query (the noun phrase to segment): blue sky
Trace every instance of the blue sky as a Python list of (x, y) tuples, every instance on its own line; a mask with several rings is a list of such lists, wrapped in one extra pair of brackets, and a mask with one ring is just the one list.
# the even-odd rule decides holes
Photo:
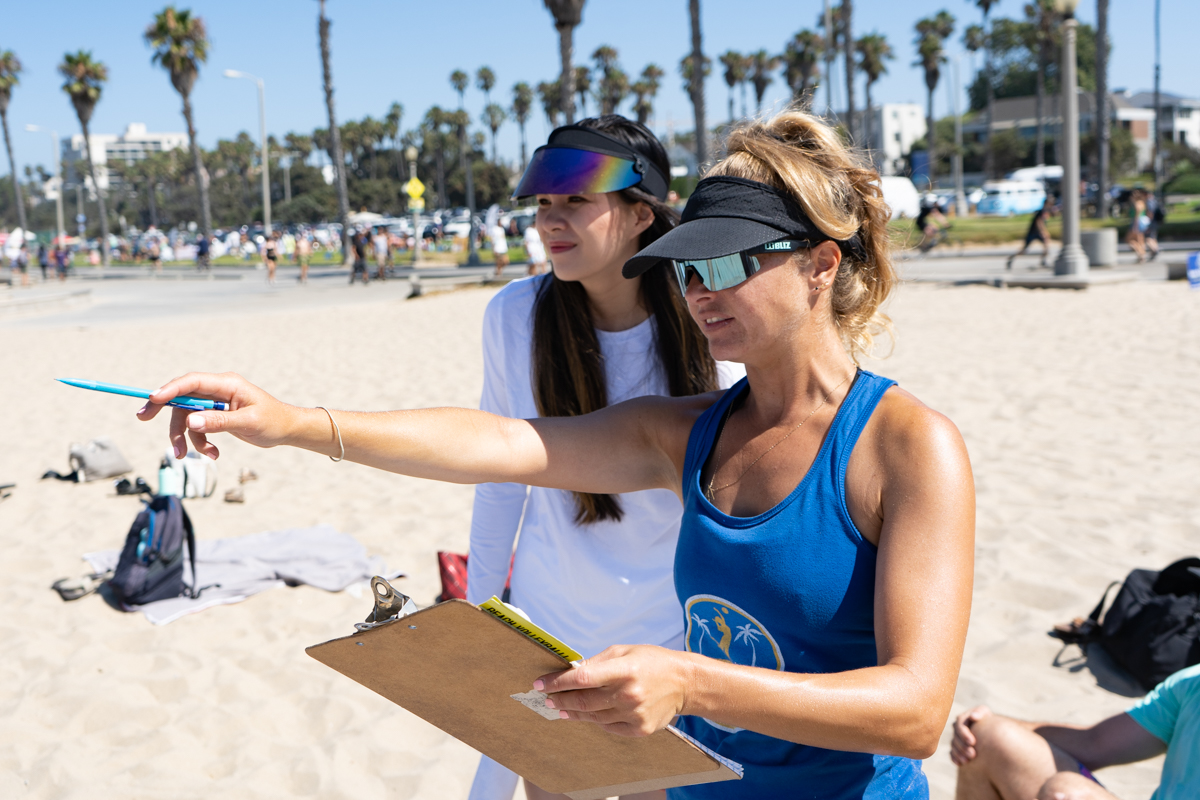
[[(558, 69), (557, 34), (541, 0), (465, 0), (437, 3), (408, 0), (328, 0), (339, 120), (383, 115), (393, 100), (405, 106), (404, 129), (413, 127), (430, 104), (454, 107), (458, 101), (447, 80), (451, 70), (489, 65), (499, 76), (493, 99), (508, 105), (514, 82), (553, 79)], [(18, 164), (50, 163), (49, 139), (23, 130), (28, 122), (56, 129), (64, 136), (79, 129), (55, 68), (64, 52), (84, 47), (109, 66), (110, 80), (91, 124), (94, 132), (119, 133), (129, 121), (141, 121), (153, 131), (183, 131), (179, 100), (163, 70), (151, 65), (141, 32), (164, 1), (26, 0), (0, 23), (0, 48), (15, 50), (26, 68), (8, 111)], [(206, 19), (214, 47), (193, 95), (200, 140), (206, 146), (246, 129), (257, 139), (256, 91), (250, 82), (222, 78), (224, 68), (257, 74), (266, 81), (268, 130), (277, 135), (326, 125), (316, 28), (317, 3), (311, 0), (202, 0), (181, 3)], [(690, 46), (686, 0), (589, 0), (575, 38), (577, 64), (604, 43), (616, 48), (626, 72), (636, 73), (651, 61), (668, 72), (656, 104), (655, 129), (691, 129), (691, 109), (676, 68)], [(970, 81), (973, 57), (962, 49), (960, 31), (981, 16), (971, 0), (857, 0), (854, 35), (875, 31), (886, 35), (898, 55), (875, 89), (875, 102), (925, 102), (922, 72), (914, 67), (913, 24), (919, 18), (947, 8), (960, 21), (948, 52), (962, 54), (962, 85)], [(813, 27), (822, 4), (814, 0), (702, 0), (705, 53), (714, 58), (727, 49), (780, 51), (797, 29)], [(1113, 46), (1110, 85), (1137, 90), (1153, 86), (1153, 3), (1111, 2), (1110, 18)], [(1200, 27), (1200, 1), (1163, 0), (1163, 90), (1200, 96), (1200, 79), (1194, 55)], [(727, 91), (717, 66), (706, 87), (710, 121), (725, 118)], [(500, 157), (517, 159), (518, 132), (511, 122), (500, 131)], [(537, 108), (528, 129), (531, 150), (549, 133), (543, 116)], [(778, 78), (768, 91), (764, 105), (785, 103), (788, 90)], [(1017, 0), (1000, 0), (993, 13), (1018, 17), (1023, 4)], [(485, 101), (474, 87), (467, 92), (467, 107), (477, 121)], [(944, 82), (936, 97), (938, 116), (949, 111), (949, 98)], [(1095, 5), (1084, 0), (1077, 16), (1094, 23)], [(855, 99), (863, 104), (861, 83)]]

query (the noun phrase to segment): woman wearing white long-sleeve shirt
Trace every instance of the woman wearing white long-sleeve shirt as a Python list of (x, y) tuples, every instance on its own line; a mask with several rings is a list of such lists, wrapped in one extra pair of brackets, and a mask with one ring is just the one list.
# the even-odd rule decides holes
[[(740, 365), (715, 365), (666, 268), (629, 281), (620, 275), (624, 261), (675, 226), (679, 216), (665, 203), (670, 165), (659, 142), (645, 127), (613, 114), (555, 130), (546, 146), (538, 149), (518, 187), (517, 196), (538, 196), (537, 229), (552, 262), (553, 273), (511, 283), (490, 302), (485, 317), (483, 410), (513, 418), (578, 415), (642, 395), (682, 396), (731, 385), (741, 374)], [(477, 604), (502, 593), (512, 560), (511, 601), (538, 624), (589, 658), (617, 641), (684, 649), (684, 615), (673, 588), (672, 567), (682, 508), (672, 491), (654, 490), (618, 495), (588, 495), (515, 484), (482, 484), (476, 490), (468, 566), (468, 599)], [(516, 775), (483, 757), (470, 800), (509, 800), (516, 788)], [(526, 782), (526, 794), (535, 800), (552, 796)]]

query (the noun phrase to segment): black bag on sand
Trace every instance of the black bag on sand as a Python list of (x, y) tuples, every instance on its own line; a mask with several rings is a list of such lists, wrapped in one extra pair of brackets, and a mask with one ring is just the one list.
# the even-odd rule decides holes
[[(137, 516), (127, 536), (113, 576), (108, 582), (115, 598), (124, 606), (136, 606), (159, 600), (183, 596), (196, 597), (195, 539), (192, 524), (179, 498), (171, 495), (160, 495), (152, 498)], [(185, 584), (183, 575), (185, 541), (192, 572), (192, 589)]]
[[(1097, 643), (1148, 691), (1173, 673), (1200, 662), (1200, 558), (1191, 557), (1177, 561), (1159, 572), (1141, 569), (1133, 570), (1122, 584), (1115, 582), (1107, 588), (1099, 603), (1086, 620), (1079, 620), (1051, 631), (1051, 635), (1068, 643), (1086, 644)], [(1104, 608), (1110, 590), (1117, 585), (1121, 587), (1106, 614)]]

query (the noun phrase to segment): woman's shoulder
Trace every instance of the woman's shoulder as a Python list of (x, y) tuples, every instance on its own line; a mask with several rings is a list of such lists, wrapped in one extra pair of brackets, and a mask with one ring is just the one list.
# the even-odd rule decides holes
[(500, 316), (506, 320), (511, 319), (528, 320), (541, 288), (550, 277), (550, 272), (545, 274), (517, 279), (508, 283), (489, 301), (485, 314), (489, 317)]
[(931, 407), (912, 393), (896, 384), (891, 384), (884, 392), (860, 439), (874, 450), (882, 463), (906, 470), (915, 462), (948, 454), (947, 448), (956, 452), (964, 447), (963, 438), (955, 423), (947, 416)]

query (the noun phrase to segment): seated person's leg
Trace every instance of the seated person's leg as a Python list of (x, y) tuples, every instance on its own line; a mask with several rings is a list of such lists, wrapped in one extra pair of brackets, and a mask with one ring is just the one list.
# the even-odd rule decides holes
[(1042, 786), (1060, 771), (1078, 772), (1078, 762), (1023, 725), (1009, 718), (992, 714), (971, 724), (971, 731), (976, 738), (975, 757), (959, 768), (956, 796), (957, 800), (1027, 800), (1037, 797)]
[(1093, 779), (1074, 772), (1058, 772), (1043, 784), (1037, 796), (1037, 800), (1116, 800), (1118, 799)]

